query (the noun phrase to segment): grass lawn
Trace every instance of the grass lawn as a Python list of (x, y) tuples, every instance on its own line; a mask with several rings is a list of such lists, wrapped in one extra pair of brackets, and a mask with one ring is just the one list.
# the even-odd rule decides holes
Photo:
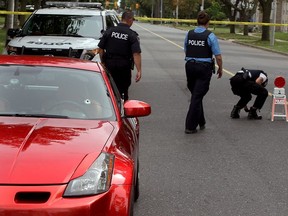
[[(239, 34), (221, 33), (215, 33), (219, 38), (233, 40), (243, 44), (247, 44), (248, 45), (257, 47), (261, 47), (265, 49), (271, 50), (283, 53), (288, 54), (288, 33), (276, 32), (275, 35), (275, 39), (276, 39), (272, 45), (270, 41), (262, 41), (261, 39), (261, 35), (252, 33), (250, 36), (244, 36), (243, 34)], [(283, 34), (286, 34), (286, 38), (281, 36), (283, 36)]]

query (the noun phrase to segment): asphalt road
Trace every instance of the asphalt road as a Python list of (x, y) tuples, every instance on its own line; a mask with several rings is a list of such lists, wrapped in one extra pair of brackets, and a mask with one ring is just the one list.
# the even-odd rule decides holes
[(205, 96), (204, 104), (207, 124), (206, 129), (195, 134), (188, 135), (184, 133), (184, 121), (189, 104), (190, 94), (187, 90), (184, 63), (183, 41), (186, 32), (172, 28), (135, 22), (132, 28), (138, 32), (141, 38), (143, 73), (142, 79), (138, 84), (133, 81), (130, 91), (130, 99), (139, 99), (150, 103), (152, 107), (152, 115), (141, 119), (140, 147), (140, 197), (135, 206), (135, 216), (266, 216), (288, 216), (288, 121), (277, 118), (273, 123), (270, 119), (272, 98), (269, 96), (261, 112), (263, 120), (247, 120), (247, 113), (241, 112), (241, 119), (230, 119), (230, 112), (238, 98), (231, 93), (229, 82), (229, 77), (243, 66), (252, 69), (261, 69), (268, 73), (269, 79), (268, 90), (272, 93), (274, 86), (274, 77), (281, 75), (288, 79), (288, 64), (287, 57), (261, 50), (235, 44), (229, 41), (219, 41), (223, 56), (225, 73), (221, 79), (212, 78), (209, 93)]

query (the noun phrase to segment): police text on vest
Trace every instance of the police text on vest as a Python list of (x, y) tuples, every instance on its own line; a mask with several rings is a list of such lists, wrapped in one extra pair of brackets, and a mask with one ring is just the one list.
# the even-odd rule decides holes
[(188, 43), (188, 45), (197, 46), (205, 46), (205, 41), (201, 40), (189, 40)]
[(128, 34), (125, 34), (117, 32), (112, 32), (111, 37), (114, 38), (124, 40), (128, 40)]

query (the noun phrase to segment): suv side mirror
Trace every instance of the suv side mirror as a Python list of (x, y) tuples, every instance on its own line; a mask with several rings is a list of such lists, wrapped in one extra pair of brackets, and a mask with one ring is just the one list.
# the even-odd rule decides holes
[(13, 39), (16, 35), (21, 34), (19, 33), (23, 30), (19, 29), (13, 29), (11, 28), (7, 30), (6, 44), (5, 42), (6, 46), (7, 46), (11, 39)]
[(14, 29), (10, 28), (9, 30), (8, 28), (7, 35), (11, 38), (13, 38), (21, 32), (21, 30), (19, 29)]

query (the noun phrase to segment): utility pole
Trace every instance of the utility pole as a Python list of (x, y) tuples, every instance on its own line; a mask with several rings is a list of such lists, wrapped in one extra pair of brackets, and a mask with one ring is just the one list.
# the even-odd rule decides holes
[(162, 24), (163, 12), (163, 0), (161, 0), (160, 11), (161, 24)]
[(201, 9), (199, 10), (203, 11), (204, 9), (204, 0), (202, 0)]
[(152, 0), (151, 11), (151, 18), (155, 17), (154, 16), (153, 13), (154, 15), (154, 0)]
[(179, 0), (177, 0), (176, 5), (176, 11), (175, 14), (176, 12), (175, 16), (176, 14), (175, 18), (178, 19), (179, 5)]
[[(272, 23), (274, 23), (275, 25), (276, 21), (277, 7), (277, 0), (275, 0), (272, 2), (273, 18)], [(274, 46), (275, 40), (275, 28), (276, 28), (274, 24), (272, 27), (271, 25), (271, 30), (270, 45), (273, 46)]]
[[(7, 14), (7, 21), (6, 23), (7, 29), (15, 27), (14, 26), (14, 14)], [(10, 0), (9, 2), (8, 0), (8, 11), (14, 12), (15, 1), (14, 0)]]

